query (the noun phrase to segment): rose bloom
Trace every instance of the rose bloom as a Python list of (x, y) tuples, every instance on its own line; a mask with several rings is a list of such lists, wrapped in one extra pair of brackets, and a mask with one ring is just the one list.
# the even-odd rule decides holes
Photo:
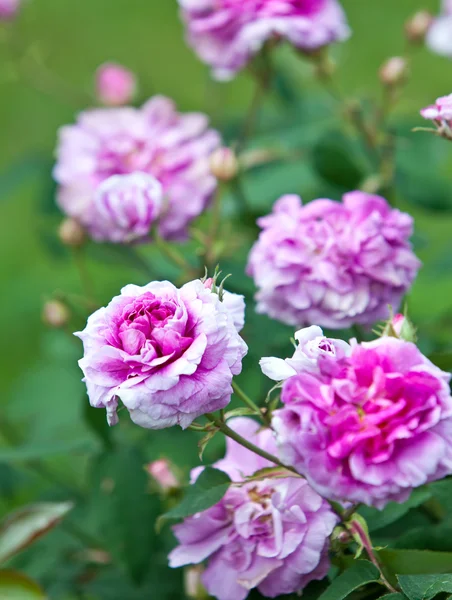
[(110, 106), (120, 106), (129, 103), (133, 98), (135, 94), (137, 85), (135, 76), (133, 72), (119, 64), (113, 63), (105, 63), (98, 68), (96, 72), (96, 94), (101, 103)]
[(283, 381), (303, 371), (317, 371), (319, 358), (322, 356), (329, 356), (333, 358), (342, 358), (350, 353), (350, 346), (345, 341), (325, 337), (321, 328), (317, 326), (310, 326), (296, 332), (294, 337), (297, 342), (296, 348), (292, 358), (284, 359), (273, 357), (265, 357), (260, 360), (260, 365), (263, 373), (268, 377), (276, 381)]
[(258, 53), (267, 40), (285, 39), (297, 48), (309, 52), (336, 41), (345, 40), (349, 35), (349, 29), (342, 9), (337, 0), (179, 0), (182, 17), (186, 25), (188, 41), (203, 61), (212, 67), (215, 78), (222, 80), (230, 79), (249, 62), (252, 57)]
[(137, 172), (129, 175), (115, 175), (107, 179), (98, 186), (93, 199), (92, 216), (89, 223), (89, 232), (92, 238), (97, 241), (106, 241), (114, 243), (128, 243), (136, 241), (146, 241), (152, 226), (161, 213), (163, 206), (163, 190), (161, 184), (153, 177), (144, 173)]
[(162, 184), (165, 197), (164, 209), (159, 221), (159, 233), (167, 239), (180, 240), (185, 238), (188, 226), (207, 206), (216, 188), (216, 179), (210, 174), (209, 163), (210, 154), (220, 143), (219, 133), (208, 128), (207, 117), (199, 113), (179, 114), (171, 100), (157, 95), (139, 109), (130, 107), (97, 109), (81, 113), (75, 125), (64, 126), (61, 130), (54, 176), (59, 186), (57, 201), (64, 213), (78, 220), (89, 230), (93, 220), (93, 198), (99, 185), (111, 176), (131, 174), (138, 171), (154, 176)]
[(437, 127), (440, 134), (447, 138), (452, 139), (452, 93), (450, 95), (438, 98), (434, 104), (422, 109), (420, 113), (425, 119), (434, 121), (434, 122)]
[[(328, 558), (329, 537), (338, 520), (326, 502), (302, 478), (269, 478), (231, 486), (222, 500), (213, 507), (186, 519), (172, 529), (180, 544), (169, 556), (170, 566), (175, 567), (209, 561), (201, 579), (209, 594), (221, 600), (243, 600), (254, 587), (264, 596), (271, 597), (298, 592), (310, 582), (325, 577), (330, 566)], [(224, 471), (236, 482), (272, 464), (228, 439), (226, 456), (214, 466)], [(229, 420), (229, 425), (239, 434), (267, 451), (274, 452), (275, 448), (271, 429), (260, 431), (257, 423), (247, 417)]]
[(427, 46), (434, 52), (440, 55), (452, 58), (452, 0), (443, 0), (442, 10), (442, 14), (433, 21), (427, 33), (426, 40)]
[(313, 487), (323, 496), (340, 501), (360, 502), (382, 509), (388, 501), (404, 502), (409, 496), (412, 489), (452, 473), (452, 400), (449, 387), (450, 376), (432, 364), (413, 343), (386, 336), (371, 342), (359, 344), (353, 341), (351, 355), (339, 359), (324, 355), (319, 357), (317, 372), (302, 372), (284, 381), (281, 397), (284, 407), (274, 413), (273, 421), (282, 460), (304, 474)]
[(119, 399), (128, 410), (133, 421), (142, 427), (158, 429), (178, 424), (186, 429), (197, 416), (223, 408), (230, 402), (232, 377), (240, 373), (242, 357), (247, 353), (247, 346), (240, 337), (227, 308), (216, 294), (205, 288), (200, 280), (188, 282), (180, 290), (168, 281), (152, 282), (145, 286), (128, 285), (121, 290), (121, 295), (114, 298), (107, 307), (99, 309), (89, 317), (86, 328), (76, 335), (83, 340), (84, 356), (79, 362), (84, 375), (91, 406), (106, 409), (108, 422), (112, 425), (117, 423), (116, 411)]
[(391, 208), (384, 198), (356, 191), (344, 195), (342, 203), (320, 198), (302, 207), (299, 196), (291, 195), (283, 196), (274, 206), (273, 213), (258, 220), (262, 231), (249, 256), (247, 273), (253, 277), (257, 288), (257, 311), (288, 324), (296, 326), (314, 323), (331, 328), (344, 328), (356, 324), (368, 325), (388, 317), (390, 304), (396, 311), (403, 297), (415, 279), (420, 263), (412, 251), (409, 241), (413, 224), (412, 218), (407, 214)]
[(15, 18), (20, 8), (21, 0), (0, 0), (0, 21), (7, 21)]

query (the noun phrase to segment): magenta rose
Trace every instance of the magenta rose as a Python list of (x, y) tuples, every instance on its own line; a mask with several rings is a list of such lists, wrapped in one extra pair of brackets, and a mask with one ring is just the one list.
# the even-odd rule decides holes
[(282, 460), (304, 474), (313, 487), (324, 497), (341, 501), (361, 502), (381, 509), (389, 501), (404, 502), (414, 488), (452, 473), (452, 400), (449, 387), (450, 375), (437, 368), (412, 343), (392, 337), (382, 337), (374, 341), (360, 344), (353, 341), (351, 355), (339, 359), (325, 355), (319, 356), (317, 372), (301, 372), (284, 382), (281, 397), (284, 407), (274, 413), (273, 421)]
[[(325, 578), (330, 566), (328, 557), (329, 537), (338, 520), (326, 502), (302, 478), (270, 478), (231, 486), (222, 500), (211, 508), (186, 519), (173, 529), (180, 545), (169, 554), (170, 566), (177, 567), (207, 561), (207, 567), (202, 576), (202, 581), (209, 594), (220, 600), (243, 600), (254, 587), (264, 596), (271, 597), (298, 592), (311, 581)], [(228, 439), (226, 456), (214, 466), (224, 471), (236, 482), (272, 464)], [(269, 452), (276, 451), (271, 430), (260, 430), (257, 423), (247, 417), (229, 420), (229, 425), (239, 434)]]
[(178, 424), (186, 429), (197, 416), (223, 408), (230, 402), (232, 377), (240, 373), (242, 357), (247, 353), (247, 346), (239, 336), (229, 311), (216, 294), (205, 288), (200, 280), (188, 282), (180, 290), (169, 282), (153, 282), (143, 287), (128, 285), (121, 290), (121, 295), (114, 298), (107, 307), (100, 309), (89, 317), (85, 330), (77, 334), (83, 341), (84, 356), (79, 363), (84, 373), (89, 399), (92, 406), (106, 409), (108, 421), (111, 425), (117, 422), (116, 409), (120, 400), (128, 410), (133, 421), (142, 427), (158, 429)]
[(307, 51), (311, 51), (336, 41), (343, 40), (349, 36), (349, 29), (342, 8), (336, 0), (179, 0), (182, 17), (186, 25), (188, 41), (203, 61), (212, 67), (214, 75), (217, 79), (230, 79), (249, 62), (252, 57), (259, 51), (267, 40), (284, 38), (297, 48)]
[(164, 209), (159, 220), (159, 232), (165, 239), (180, 240), (186, 238), (188, 225), (205, 210), (216, 189), (217, 182), (210, 172), (209, 159), (212, 152), (220, 145), (220, 135), (209, 127), (206, 115), (196, 113), (180, 114), (171, 100), (157, 95), (140, 108), (125, 107), (96, 109), (81, 113), (75, 125), (66, 126), (61, 129), (54, 176), (59, 186), (57, 201), (63, 212), (81, 222), (88, 230), (98, 226), (93, 204), (95, 194), (100, 184), (113, 175), (127, 175), (139, 172), (153, 176), (162, 184), (164, 195)]
[(314, 323), (331, 328), (345, 328), (355, 324), (370, 325), (389, 316), (389, 305), (397, 310), (405, 293), (409, 290), (421, 264), (413, 253), (409, 240), (413, 226), (413, 219), (407, 214), (391, 208), (384, 198), (357, 191), (345, 194), (341, 203), (320, 198), (302, 207), (300, 197), (293, 195), (283, 196), (274, 206), (273, 213), (258, 220), (262, 231), (249, 256), (247, 272), (254, 280), (257, 287), (257, 311), (293, 326), (301, 326)]

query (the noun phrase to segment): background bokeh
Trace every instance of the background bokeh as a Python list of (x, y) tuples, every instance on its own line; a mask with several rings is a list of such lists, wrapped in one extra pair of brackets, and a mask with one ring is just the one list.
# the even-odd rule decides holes
[[(64, 333), (48, 330), (41, 321), (42, 303), (57, 289), (81, 293), (79, 275), (68, 252), (59, 244), (55, 232), (60, 217), (55, 205), (51, 173), (57, 130), (63, 124), (71, 122), (84, 104), (47, 94), (18, 78), (5, 53), (0, 47), (0, 331), (2, 336), (0, 434), (0, 510), (3, 514), (15, 506), (39, 498), (63, 499), (68, 495), (45, 474), (29, 468), (34, 456), (43, 457), (54, 475), (69, 486), (87, 487), (87, 469), (98, 440), (85, 416), (87, 402), (76, 361), (81, 355), (81, 344)], [(16, 24), (17, 43), (28, 47), (68, 85), (68, 90), (92, 92), (93, 72), (105, 60), (116, 60), (138, 73), (141, 101), (155, 93), (173, 96), (181, 109), (207, 111), (216, 126), (228, 133), (242, 117), (251, 99), (251, 84), (246, 74), (227, 84), (212, 83), (206, 69), (185, 44), (175, 0), (29, 0)], [(398, 159), (404, 171), (400, 206), (416, 217), (415, 247), (424, 265), (410, 299), (410, 315), (421, 330), (421, 345), (427, 352), (452, 349), (452, 267), (452, 145), (427, 134), (408, 134), (412, 125), (422, 125), (418, 109), (452, 90), (452, 63), (419, 47), (413, 56), (410, 78), (393, 118), (405, 133), (398, 147)], [(351, 40), (333, 51), (338, 64), (337, 82), (345, 96), (370, 98), (381, 93), (376, 71), (387, 57), (404, 53), (403, 23), (417, 8), (439, 11), (438, 0), (342, 0), (353, 32)], [(300, 100), (290, 117), (298, 125), (285, 128), (290, 144), (311, 147), (322, 132), (331, 129), (335, 108), (311, 75), (312, 68), (284, 47), (277, 57)], [(260, 183), (249, 182), (247, 191), (256, 214), (268, 212), (274, 199), (282, 192), (297, 192), (308, 200), (327, 191), (339, 199), (341, 190), (326, 186), (301, 156), (282, 173), (263, 172)], [(143, 284), (147, 278), (118, 255), (93, 251), (88, 267), (99, 301), (106, 302), (127, 282)], [(197, 461), (196, 436), (172, 431), (146, 434), (144, 455), (149, 460), (168, 454), (185, 469)], [(266, 317), (261, 317), (261, 339), (247, 339), (258, 347), (249, 360), (241, 383), (249, 392), (262, 389), (254, 360), (261, 351), (288, 339), (286, 328), (272, 329)], [(47, 581), (56, 554), (61, 557), (70, 533), (54, 532), (44, 544), (55, 544), (53, 553), (25, 556), (22, 563), (30, 573)], [(261, 122), (264, 140), (273, 140), (275, 114), (282, 108), (270, 100)], [(159, 262), (154, 271), (163, 277), (173, 275), (168, 264)], [(143, 438), (143, 432), (130, 431), (125, 418), (120, 435)], [(52, 590), (55, 598), (73, 597), (57, 587)], [(212, 458), (221, 450), (221, 440), (208, 449)], [(92, 598), (117, 598), (104, 590)], [(38, 76), (36, 87), (48, 87)], [(409, 179), (409, 164), (417, 178)]]

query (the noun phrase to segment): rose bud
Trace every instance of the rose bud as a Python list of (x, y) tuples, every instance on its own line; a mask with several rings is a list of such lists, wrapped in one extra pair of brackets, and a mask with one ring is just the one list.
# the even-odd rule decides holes
[(413, 43), (421, 43), (423, 42), (433, 20), (433, 16), (427, 10), (422, 10), (415, 13), (405, 24), (405, 32), (408, 40)]
[(180, 487), (180, 483), (173, 472), (170, 463), (166, 459), (162, 458), (150, 463), (146, 468), (147, 471), (159, 486), (163, 492)]
[(405, 81), (408, 73), (408, 66), (406, 60), (401, 57), (390, 57), (381, 67), (379, 71), (379, 78), (383, 85), (391, 87), (401, 84)]
[(220, 147), (210, 156), (210, 170), (213, 176), (222, 181), (229, 181), (235, 178), (239, 171), (239, 163), (237, 157), (232, 149), (225, 147)]
[(120, 106), (129, 103), (133, 98), (136, 92), (137, 87), (136, 78), (133, 72), (118, 64), (114, 63), (105, 63), (98, 68), (96, 72), (96, 94), (100, 102), (107, 106)]
[(51, 327), (56, 328), (62, 328), (68, 324), (70, 318), (70, 314), (69, 310), (65, 304), (58, 300), (50, 300), (52, 301), (47, 301), (44, 305), (42, 313), (42, 319), (45, 324)]
[(393, 318), (391, 324), (392, 330), (395, 335), (400, 339), (411, 342), (415, 342), (417, 338), (415, 329), (413, 325), (409, 319), (405, 315), (401, 314), (396, 314)]
[(85, 240), (85, 231), (78, 221), (74, 219), (69, 217), (69, 218), (64, 219), (60, 225), (58, 232), (59, 238), (62, 243), (67, 246), (78, 247), (82, 246)]

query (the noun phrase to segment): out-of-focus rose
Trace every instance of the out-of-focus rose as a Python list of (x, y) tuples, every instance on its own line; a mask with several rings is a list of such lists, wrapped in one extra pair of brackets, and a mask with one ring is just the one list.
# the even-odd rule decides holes
[(89, 317), (85, 330), (77, 334), (84, 343), (84, 356), (79, 363), (84, 375), (91, 406), (107, 409), (108, 422), (112, 425), (117, 422), (116, 410), (120, 399), (128, 410), (133, 421), (142, 427), (158, 429), (178, 424), (186, 429), (197, 416), (223, 408), (230, 402), (232, 376), (240, 373), (242, 359), (248, 348), (239, 336), (228, 309), (215, 293), (206, 288), (200, 280), (189, 282), (179, 289), (169, 282), (153, 282), (143, 287), (128, 285), (105, 308), (101, 308)]
[(101, 183), (94, 194), (92, 216), (89, 226), (89, 232), (92, 238), (97, 241), (106, 241), (114, 243), (128, 243), (136, 241), (146, 241), (152, 226), (161, 213), (163, 206), (163, 189), (160, 183), (152, 176), (145, 173), (137, 172), (132, 174), (122, 175), (115, 175)]
[(412, 251), (409, 241), (414, 220), (407, 214), (391, 208), (384, 198), (358, 191), (346, 194), (341, 203), (323, 199), (316, 200), (302, 207), (299, 196), (283, 196), (274, 206), (273, 213), (258, 220), (262, 231), (249, 256), (247, 273), (253, 277), (257, 288), (257, 311), (290, 325), (301, 326), (313, 323), (332, 328), (344, 328), (354, 324), (369, 325), (389, 317), (389, 304), (397, 311), (404, 294), (408, 291), (421, 264)]
[(427, 33), (426, 40), (427, 46), (434, 52), (440, 55), (452, 58), (452, 0), (443, 0), (443, 9), (441, 15), (434, 19)]
[(0, 21), (8, 21), (14, 19), (17, 15), (21, 4), (21, 0), (0, 0)]
[(176, 477), (168, 460), (164, 459), (159, 459), (148, 464), (146, 470), (152, 477), (163, 491), (166, 491), (177, 488), (181, 485)]
[(75, 125), (66, 126), (61, 129), (54, 176), (59, 185), (58, 204), (66, 214), (77, 219), (89, 230), (94, 218), (94, 197), (99, 185), (113, 175), (125, 175), (141, 172), (155, 177), (162, 185), (165, 197), (165, 208), (159, 220), (159, 232), (165, 239), (178, 240), (186, 239), (188, 225), (205, 209), (216, 189), (217, 182), (210, 172), (209, 157), (221, 141), (217, 132), (208, 128), (207, 116), (198, 113), (178, 114), (173, 101), (157, 95), (139, 109), (130, 107), (97, 109), (81, 113)]
[[(268, 478), (230, 487), (223, 499), (212, 508), (188, 518), (173, 528), (180, 545), (170, 554), (170, 566), (175, 567), (208, 561), (202, 580), (209, 594), (221, 600), (243, 600), (253, 588), (257, 588), (262, 595), (271, 597), (298, 592), (312, 580), (323, 579), (330, 566), (328, 556), (329, 538), (338, 519), (326, 502), (302, 478)], [(271, 464), (228, 438), (227, 455), (214, 466), (224, 471), (236, 482)], [(257, 423), (246, 417), (229, 420), (229, 426), (242, 436), (270, 452), (276, 450), (271, 430), (260, 431)]]
[(262, 48), (266, 41), (284, 39), (297, 48), (310, 52), (333, 42), (346, 39), (349, 35), (349, 29), (342, 8), (336, 0), (238, 0), (179, 0), (183, 19), (186, 25), (188, 41), (203, 61), (212, 67), (214, 75), (217, 79), (224, 80), (230, 79), (249, 62), (252, 57)]
[(313, 487), (326, 498), (342, 501), (360, 502), (382, 508), (390, 501), (404, 502), (414, 488), (452, 473), (452, 400), (449, 387), (450, 375), (437, 368), (412, 343), (393, 337), (384, 336), (372, 342), (359, 344), (353, 342), (351, 355), (338, 360), (323, 357), (319, 359), (317, 372), (302, 372), (284, 381), (281, 399), (285, 407), (274, 412), (273, 421), (282, 460), (304, 474)]
[(421, 116), (428, 120), (432, 120), (436, 126), (440, 135), (448, 139), (452, 140), (452, 94), (438, 98), (434, 104), (424, 108), (420, 112)]
[(106, 106), (120, 106), (130, 103), (136, 92), (137, 85), (136, 78), (133, 72), (117, 63), (108, 62), (100, 66), (96, 72), (96, 91), (99, 101)]

